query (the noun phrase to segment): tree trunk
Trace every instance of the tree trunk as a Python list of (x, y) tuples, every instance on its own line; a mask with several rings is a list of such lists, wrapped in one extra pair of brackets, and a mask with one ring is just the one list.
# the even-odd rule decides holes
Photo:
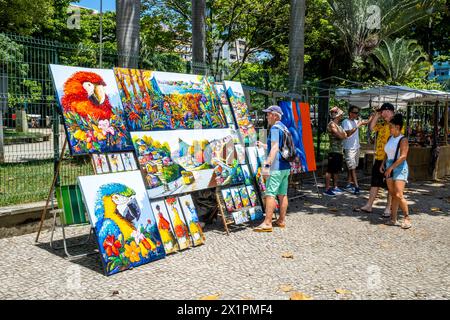
[(140, 22), (140, 0), (116, 0), (116, 31), (119, 60), (119, 67), (137, 68), (139, 60), (139, 44)]
[(205, 15), (206, 13), (206, 4), (205, 0), (191, 0), (192, 6), (192, 51), (193, 73), (196, 74), (206, 74), (205, 55), (206, 31), (205, 29), (206, 25)]
[(301, 94), (304, 72), (304, 28), (305, 22), (306, 0), (291, 0), (291, 4), (289, 44), (289, 92)]

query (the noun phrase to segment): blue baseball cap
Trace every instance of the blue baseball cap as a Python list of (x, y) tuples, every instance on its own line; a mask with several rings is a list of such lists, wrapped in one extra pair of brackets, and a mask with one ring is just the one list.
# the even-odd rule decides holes
[(270, 113), (276, 113), (280, 115), (281, 117), (283, 114), (282, 110), (279, 106), (275, 105), (271, 105), (273, 106), (270, 106), (266, 109), (262, 110), (263, 112)]

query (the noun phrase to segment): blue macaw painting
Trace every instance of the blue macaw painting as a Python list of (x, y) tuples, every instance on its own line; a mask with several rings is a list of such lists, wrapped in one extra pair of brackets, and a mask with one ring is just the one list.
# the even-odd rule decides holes
[(91, 222), (95, 229), (100, 252), (106, 275), (110, 275), (165, 257), (165, 252), (157, 226), (146, 192), (140, 171), (132, 171), (102, 175), (79, 177), (79, 182)]

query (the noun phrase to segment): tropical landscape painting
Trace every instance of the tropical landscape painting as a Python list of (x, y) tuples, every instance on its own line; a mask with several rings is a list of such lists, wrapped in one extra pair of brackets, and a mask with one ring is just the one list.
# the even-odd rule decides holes
[(247, 145), (253, 146), (257, 140), (257, 133), (255, 128), (250, 117), (249, 109), (246, 101), (242, 86), (240, 82), (228, 81), (224, 81), (227, 96), (234, 113), (243, 141)]
[(146, 192), (140, 171), (124, 172), (90, 176), (83, 176), (78, 178), (84, 201), (91, 223), (95, 230), (102, 261), (106, 275), (110, 275), (165, 257), (165, 251), (157, 225)]
[(214, 87), (219, 98), (221, 102), (223, 110), (225, 114), (226, 120), (228, 124), (231, 128), (236, 128), (235, 122), (234, 121), (233, 114), (229, 105), (229, 103), (226, 94), (225, 88), (223, 84), (215, 84)]
[(130, 131), (165, 130), (204, 128), (224, 128), (228, 127), (222, 106), (213, 86), (205, 76), (122, 68), (115, 68), (114, 70), (121, 98), (127, 118), (127, 124)]
[(71, 155), (77, 155), (132, 150), (132, 145), (126, 125), (125, 117), (113, 71), (104, 69), (95, 69), (56, 65), (50, 65), (51, 72), (64, 123)]
[(160, 197), (189, 192), (226, 185), (243, 182), (244, 178), (241, 167), (237, 160), (234, 147), (236, 138), (230, 129), (209, 129), (207, 130), (184, 130), (164, 131), (132, 132), (132, 138), (138, 157), (138, 161), (145, 178), (148, 189), (148, 196), (153, 199)]

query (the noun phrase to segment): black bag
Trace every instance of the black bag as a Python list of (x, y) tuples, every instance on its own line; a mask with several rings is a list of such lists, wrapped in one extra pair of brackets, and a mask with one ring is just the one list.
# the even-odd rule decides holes
[(290, 162), (294, 162), (296, 158), (296, 151), (292, 135), (286, 127), (282, 127), (278, 126), (276, 127), (283, 131), (283, 139), (282, 144), (280, 148), (280, 152), (281, 156), (285, 161)]

